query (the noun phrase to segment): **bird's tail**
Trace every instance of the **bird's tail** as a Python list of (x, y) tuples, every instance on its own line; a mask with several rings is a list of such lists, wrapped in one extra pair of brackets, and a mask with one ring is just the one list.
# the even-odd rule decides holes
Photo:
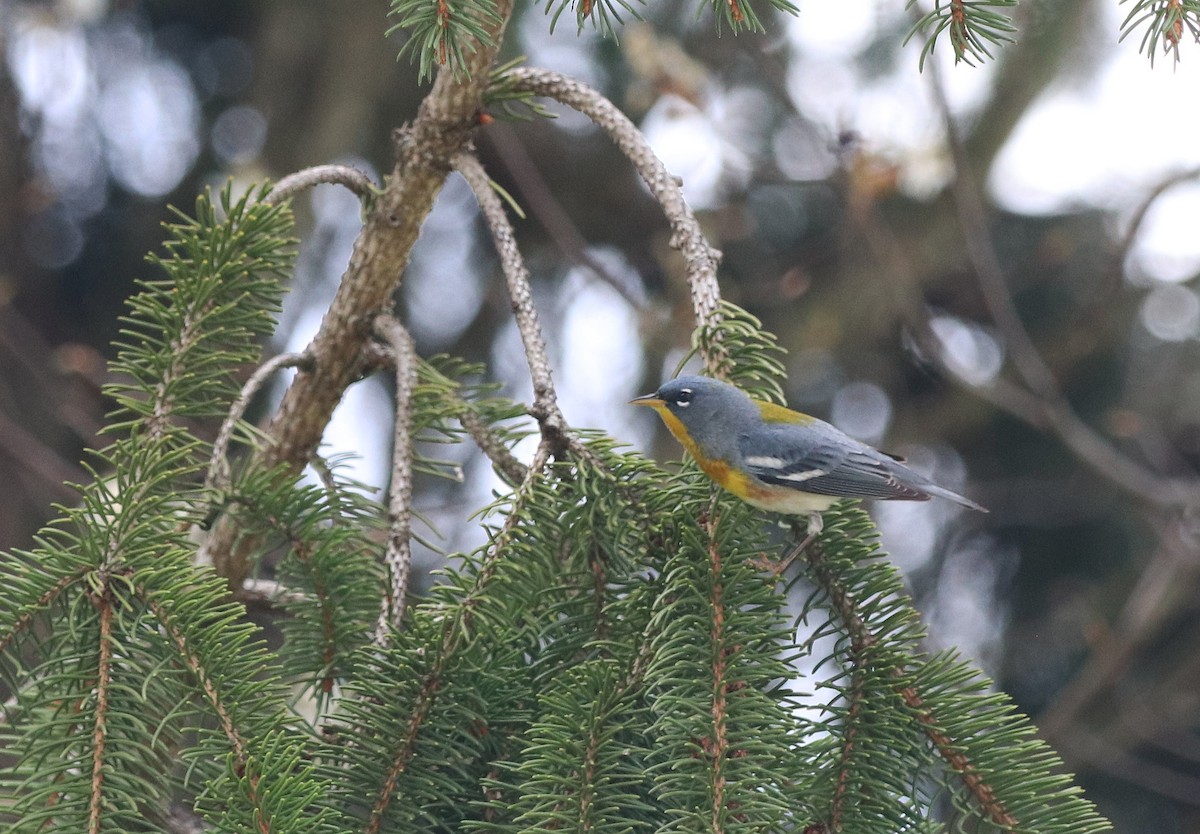
[(921, 489), (930, 495), (947, 499), (964, 507), (981, 512), (987, 513), (988, 511), (985, 507), (969, 499), (950, 490), (934, 484), (922, 484)]

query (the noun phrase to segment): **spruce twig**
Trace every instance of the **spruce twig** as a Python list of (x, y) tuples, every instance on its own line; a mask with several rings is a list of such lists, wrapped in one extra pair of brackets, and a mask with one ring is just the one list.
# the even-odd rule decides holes
[(112, 628), (114, 609), (114, 602), (107, 575), (101, 575), (100, 587), (92, 596), (99, 613), (99, 631), (98, 664), (95, 687), (95, 712), (93, 725), (91, 793), (89, 801), (89, 811), (88, 828), (89, 834), (97, 834), (101, 831), (104, 796), (103, 792), (107, 734), (107, 720), (109, 708), (109, 693), (112, 682), (113, 643)]
[[(898, 666), (888, 670), (889, 676), (897, 682), (895, 690), (914, 713), (924, 732), (938, 753), (959, 777), (970, 794), (991, 821), (1009, 830), (1019, 828), (1019, 822), (1009, 811), (961, 748), (939, 727), (936, 719), (915, 686), (909, 683), (905, 668)], [(857, 669), (862, 667), (862, 655), (877, 645), (877, 639), (865, 622), (854, 599), (825, 560), (821, 543), (817, 540), (808, 544), (802, 554), (839, 617), (856, 650), (852, 650), (851, 659)]]
[(10, 627), (0, 638), (0, 654), (4, 653), (15, 640), (27, 629), (33, 624), (39, 614), (50, 608), (61, 594), (77, 582), (81, 581), (90, 571), (90, 567), (84, 565), (63, 576), (55, 583), (44, 591), (33, 605), (15, 619)]
[(517, 489), (504, 524), (492, 540), (471, 588), (462, 598), (452, 613), (444, 618), (440, 640), (432, 666), (423, 678), (404, 732), (401, 745), (393, 753), (382, 783), (372, 803), (364, 834), (380, 834), (388, 809), (395, 798), (396, 787), (400, 778), (407, 770), (415, 752), (416, 745), (444, 682), (445, 673), (469, 632), (475, 608), (490, 584), (505, 553), (508, 542), (518, 528), (523, 509), (530, 499), (535, 481), (543, 476), (543, 471), (551, 458), (551, 443), (543, 436), (524, 480)]

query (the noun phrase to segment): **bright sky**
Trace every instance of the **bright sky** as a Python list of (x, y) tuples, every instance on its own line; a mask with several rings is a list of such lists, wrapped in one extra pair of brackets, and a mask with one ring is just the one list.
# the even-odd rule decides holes
[[(1173, 172), (1200, 167), (1200, 52), (1185, 45), (1178, 65), (1160, 55), (1153, 66), (1139, 50), (1136, 36), (1117, 44), (1121, 10), (1113, 3), (1100, 5), (1106, 19), (1095, 24), (1098, 31), (1111, 33), (1109, 52), (1087, 76), (1045, 92), (1026, 115), (997, 160), (988, 186), (1002, 207), (1021, 213), (1050, 213), (1089, 205), (1128, 211), (1149, 188)], [(939, 121), (930, 93), (930, 78), (917, 70), (920, 42), (915, 38), (903, 52), (896, 71), (873, 79), (863, 75), (851, 59), (870, 42), (878, 26), (893, 26), (906, 15), (901, 2), (858, 3), (850, 26), (843, 0), (805, 0), (786, 34), (795, 54), (788, 76), (788, 90), (805, 114), (823, 126), (831, 138), (847, 128), (859, 134), (867, 151), (887, 157), (901, 166), (901, 186), (918, 193), (939, 190), (949, 174)], [(704, 110), (667, 98), (642, 123), (656, 147), (685, 182), (691, 201), (701, 207), (718, 202), (720, 189), (728, 186), (729, 170), (719, 171), (716, 162), (738, 157), (738, 134), (722, 130), (722, 113), (743, 91), (716, 90)], [(1200, 216), (1200, 184), (1173, 188), (1148, 217), (1134, 251), (1134, 268), (1153, 280), (1180, 281), (1200, 270), (1200, 234), (1195, 233), (1195, 219)], [(970, 115), (987, 94), (996, 65), (954, 66), (948, 43), (940, 42), (934, 56), (955, 112)], [(782, 156), (780, 167), (787, 171), (800, 163)], [(808, 172), (809, 176), (822, 176), (819, 166)]]

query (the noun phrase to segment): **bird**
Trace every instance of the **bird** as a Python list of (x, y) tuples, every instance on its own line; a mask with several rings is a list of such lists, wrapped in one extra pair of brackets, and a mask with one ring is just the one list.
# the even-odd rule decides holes
[(734, 385), (712, 378), (688, 375), (666, 381), (653, 393), (635, 398), (629, 403), (654, 409), (674, 436), (711, 480), (752, 506), (777, 513), (807, 517), (807, 537), (798, 549), (802, 549), (824, 529), (822, 513), (844, 498), (924, 501), (936, 496), (970, 509), (987, 513), (985, 507), (934, 482), (905, 465), (904, 459), (875, 449), (851, 437), (825, 421), (770, 402), (756, 400)]

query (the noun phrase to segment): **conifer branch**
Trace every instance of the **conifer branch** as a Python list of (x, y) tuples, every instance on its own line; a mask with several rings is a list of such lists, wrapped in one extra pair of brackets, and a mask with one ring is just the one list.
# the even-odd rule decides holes
[(155, 388), (152, 406), (144, 421), (149, 437), (154, 440), (160, 440), (165, 436), (175, 409), (174, 385), (188, 370), (187, 356), (189, 351), (197, 346), (199, 342), (207, 336), (207, 329), (201, 326), (205, 319), (205, 310), (189, 309), (183, 312), (184, 320), (177, 337), (169, 347), (170, 362), (168, 367)]
[(586, 84), (556, 72), (528, 67), (518, 67), (505, 74), (504, 83), (514, 89), (554, 99), (584, 114), (605, 131), (634, 166), (663, 210), (672, 230), (670, 243), (684, 258), (692, 298), (694, 318), (701, 332), (710, 334), (709, 343), (701, 346), (706, 366), (710, 373), (723, 378), (731, 371), (731, 363), (720, 338), (720, 293), (717, 281), (717, 269), (721, 254), (709, 245), (694, 214), (684, 198), (680, 182), (666, 168), (633, 122), (605, 97)]
[(523, 507), (530, 499), (535, 479), (540, 478), (551, 457), (551, 442), (543, 436), (525, 478), (517, 489), (504, 523), (494, 538), (475, 578), (474, 585), (461, 599), (452, 616), (445, 617), (440, 646), (429, 670), (423, 677), (400, 747), (395, 751), (382, 785), (373, 803), (364, 834), (379, 834), (400, 778), (406, 771), (414, 753), (417, 741), (444, 682), (450, 661), (455, 656), (472, 621), (474, 609), (493, 578), (510, 539), (518, 525)]
[(500, 472), (513, 484), (518, 484), (524, 480), (529, 469), (516, 458), (505, 444), (493, 433), (488, 425), (470, 406), (467, 401), (457, 398), (462, 405), (456, 416), (463, 427), (472, 438), (481, 451), (486, 455)]
[(849, 704), (842, 728), (842, 740), (837, 769), (836, 782), (833, 796), (830, 823), (835, 832), (841, 832), (843, 828), (844, 803), (849, 783), (851, 761), (855, 754), (855, 747), (865, 696), (865, 675), (863, 669), (864, 659), (862, 655), (863, 647), (855, 642), (852, 637), (851, 652), (851, 662), (854, 667), (851, 672), (851, 684), (848, 700)]
[(1171, 53), (1177, 63), (1180, 58), (1179, 45), (1187, 30), (1195, 40), (1200, 41), (1200, 4), (1193, 0), (1134, 0), (1129, 13), (1121, 24), (1121, 32), (1119, 40), (1123, 40), (1141, 26), (1145, 25), (1146, 30), (1138, 47), (1147, 54), (1152, 66), (1161, 44), (1163, 54)]
[(408, 722), (402, 745), (396, 752), (380, 790), (372, 806), (364, 834), (379, 834), (387, 811), (394, 797), (398, 780), (406, 770), (413, 755), (418, 737), (432, 708), (442, 683), (442, 677), (449, 659), (447, 651), (448, 646), (444, 644), (435, 662), (434, 668), (423, 680)]
[(607, 632), (606, 601), (607, 583), (607, 573), (604, 560), (597, 545), (593, 543), (588, 549), (588, 563), (592, 573), (593, 585), (595, 629), (596, 639), (601, 640), (605, 639)]
[[(309, 463), (321, 482), (331, 503), (340, 502), (341, 494), (332, 467), (321, 455), (314, 453)], [(331, 524), (339, 524), (343, 521), (339, 516), (331, 520)]]
[(271, 823), (271, 815), (259, 788), (260, 774), (251, 772), (248, 742), (237, 727), (231, 711), (222, 697), (201, 659), (189, 646), (186, 636), (177, 627), (163, 606), (151, 595), (141, 588), (137, 588), (140, 597), (144, 599), (160, 625), (171, 640), (185, 666), (200, 686), (203, 695), (216, 717), (223, 733), (231, 748), (234, 756), (233, 771), (238, 777), (247, 776), (247, 797), (254, 812), (257, 830), (262, 834), (270, 834), (274, 829)]
[(389, 495), (389, 532), (385, 556), (390, 585), (389, 591), (382, 600), (375, 636), (376, 645), (386, 645), (390, 628), (399, 628), (403, 618), (411, 564), (411, 521), (413, 478), (413, 390), (417, 383), (417, 357), (412, 338), (397, 318), (390, 315), (380, 315), (374, 325), (376, 334), (388, 344), (395, 361), (395, 406), (392, 468)]
[[(338, 650), (335, 632), (335, 607), (324, 577), (319, 572), (313, 571), (313, 591), (320, 613), (321, 637), (321, 666), (326, 670), (318, 689), (325, 694), (331, 693), (334, 683), (332, 666)], [(284, 520), (262, 507), (250, 496), (243, 496), (239, 500), (271, 529), (286, 540), (289, 548), (304, 565), (312, 566), (312, 545), (303, 535)], [(244, 596), (245, 587), (239, 595)], [(277, 583), (275, 588), (283, 589)], [(287, 592), (282, 591), (286, 599)], [(304, 599), (301, 594), (297, 599)]]
[[(935, 749), (962, 781), (972, 798), (994, 824), (1011, 830), (1019, 827), (1019, 822), (1006, 808), (972, 762), (947, 734), (939, 728), (935, 717), (914, 685), (907, 683), (908, 677), (903, 667), (897, 666), (888, 670), (888, 675), (896, 682), (895, 691), (912, 711)], [(858, 659), (877, 645), (877, 639), (859, 614), (856, 602), (826, 562), (819, 539), (808, 544), (802, 554), (811, 568), (822, 590), (829, 599), (851, 640), (851, 645), (859, 647), (858, 651), (852, 651), (851, 660), (856, 670), (864, 667)]]
[(98, 666), (95, 687), (96, 701), (92, 739), (92, 769), (89, 804), (88, 827), (89, 834), (99, 834), (101, 827), (101, 815), (104, 801), (103, 790), (109, 704), (109, 692), (111, 681), (113, 649), (112, 626), (114, 603), (107, 576), (102, 576), (100, 589), (93, 595), (93, 601), (99, 612), (99, 637)]
[(723, 597), (721, 554), (716, 537), (716, 525), (710, 512), (706, 525), (707, 532), (710, 579), (709, 583), (710, 595), (713, 695), (711, 714), (713, 722), (713, 737), (705, 750), (712, 762), (712, 787), (711, 832), (719, 834), (724, 830), (721, 817), (725, 807), (725, 782), (724, 765), (729, 754), (729, 745), (726, 733), (726, 702), (729, 692), (729, 685), (725, 665), (725, 643), (727, 639), (725, 632), (725, 603)]
[(7, 632), (0, 636), (0, 654), (4, 653), (19, 635), (32, 624), (38, 614), (50, 607), (61, 593), (80, 580), (91, 571), (92, 565), (87, 565), (62, 576), (55, 584), (42, 593), (34, 605), (14, 620)]
[(596, 716), (594, 721), (588, 726), (588, 735), (583, 758), (583, 771), (581, 775), (579, 790), (579, 831), (588, 832), (595, 830), (596, 826), (593, 816), (593, 809), (596, 792), (596, 777), (599, 751), (606, 728), (606, 722), (609, 717), (607, 711)]
[(247, 761), (247, 742), (236, 726), (232, 714), (222, 698), (199, 656), (189, 646), (185, 635), (179, 629), (161, 603), (143, 589), (137, 588), (139, 596), (144, 600), (175, 647), (185, 667), (193, 676), (200, 687), (202, 693), (217, 719), (220, 727), (233, 752), (236, 772), (243, 772)]
[(350, 166), (329, 164), (311, 167), (285, 176), (274, 185), (271, 191), (264, 199), (270, 204), (277, 204), (289, 199), (306, 190), (321, 184), (335, 184), (344, 186), (365, 202), (376, 192), (376, 187), (367, 174)]
[(501, 200), (492, 187), (490, 179), (476, 157), (467, 152), (454, 159), (454, 167), (467, 181), (475, 195), (492, 235), (506, 281), (516, 322), (523, 343), (534, 392), (530, 413), (538, 422), (543, 435), (553, 444), (553, 454), (560, 455), (567, 449), (566, 422), (558, 406), (542, 329), (533, 302), (528, 269), (516, 243), (515, 236)]
[[(910, 31), (905, 42), (918, 32), (929, 33), (919, 59), (919, 68), (924, 69), (926, 59), (933, 52), (940, 33), (947, 32), (957, 62), (962, 61), (970, 65), (992, 57), (988, 44), (995, 46), (1014, 42), (1015, 26), (1007, 15), (993, 9), (1015, 6), (1017, 0), (935, 0), (934, 8), (920, 18)], [(910, 0), (912, 6), (915, 0)]]

